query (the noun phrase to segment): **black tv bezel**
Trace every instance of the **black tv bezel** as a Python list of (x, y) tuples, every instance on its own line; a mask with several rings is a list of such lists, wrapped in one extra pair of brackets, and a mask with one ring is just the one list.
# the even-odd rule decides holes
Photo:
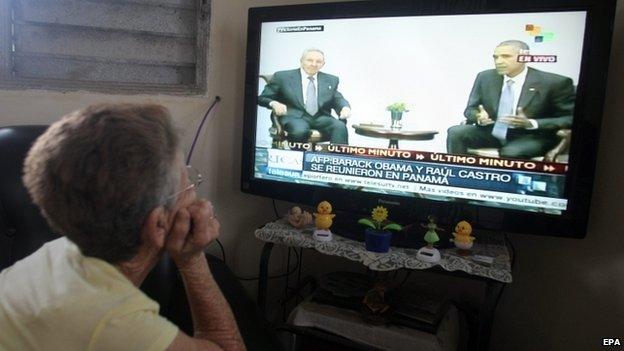
[[(378, 202), (393, 203), (404, 209), (415, 209), (450, 208), (457, 213), (477, 213), (485, 210), (494, 220), (483, 226), (506, 232), (576, 238), (585, 238), (588, 224), (604, 98), (616, 0), (575, 0), (571, 1), (549, 0), (515, 2), (506, 0), (395, 0), (389, 1), (364, 1), (249, 8), (248, 20), (241, 186), (242, 192), (303, 204), (312, 205), (321, 198), (334, 202), (334, 208), (360, 212), (367, 211)], [(380, 194), (373, 192), (359, 192), (337, 188), (258, 179), (254, 177), (255, 148), (261, 24), (265, 22), (320, 19), (440, 15), (481, 14), (574, 11), (587, 11), (586, 27), (572, 133), (568, 175), (566, 179), (566, 191), (569, 207), (562, 215), (556, 215), (456, 202), (449, 202)], [(402, 213), (414, 215), (412, 210)]]

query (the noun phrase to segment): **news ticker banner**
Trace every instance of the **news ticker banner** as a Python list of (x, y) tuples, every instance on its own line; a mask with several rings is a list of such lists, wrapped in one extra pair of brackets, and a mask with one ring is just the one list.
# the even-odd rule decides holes
[(541, 172), (551, 174), (566, 174), (569, 165), (561, 163), (545, 162), (531, 160), (509, 159), (471, 155), (457, 155), (408, 150), (377, 148), (331, 144), (319, 144), (313, 145), (309, 143), (290, 143), (289, 147), (296, 150), (320, 152), (350, 155), (379, 158), (386, 158), (402, 160), (414, 160), (418, 161), (448, 164), (483, 167), (490, 168), (536, 172)]
[(442, 196), (514, 204), (522, 206), (540, 207), (561, 210), (566, 210), (567, 201), (562, 198), (565, 176), (493, 169), (434, 163), (342, 155), (335, 154), (272, 149), (268, 149), (267, 165), (264, 172), (269, 175), (288, 178), (355, 186), (361, 186), (393, 191), (416, 193), (427, 195)]

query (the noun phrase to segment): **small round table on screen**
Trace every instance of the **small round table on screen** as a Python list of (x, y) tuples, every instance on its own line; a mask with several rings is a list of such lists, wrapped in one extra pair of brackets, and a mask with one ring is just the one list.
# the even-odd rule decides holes
[(398, 140), (413, 140), (417, 141), (422, 140), (432, 140), (439, 131), (424, 130), (420, 131), (406, 130), (397, 130), (378, 125), (354, 124), (352, 126), (357, 134), (370, 137), (378, 138), (389, 139), (389, 143), (388, 148), (393, 149), (398, 149), (399, 147)]

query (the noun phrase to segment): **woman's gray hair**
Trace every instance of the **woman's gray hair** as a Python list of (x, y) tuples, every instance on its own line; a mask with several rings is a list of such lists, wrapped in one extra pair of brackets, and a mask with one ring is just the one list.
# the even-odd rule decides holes
[(78, 245), (84, 255), (96, 257), (112, 263), (128, 260), (135, 255), (141, 243), (140, 232), (144, 221), (151, 210), (167, 203), (169, 195), (175, 192), (179, 185), (180, 170), (175, 166), (179, 151), (179, 139), (173, 127), (170, 115), (165, 107), (152, 104), (99, 104), (69, 114), (50, 126), (46, 132), (36, 140), (25, 159), (23, 180), (31, 196), (53, 228)]

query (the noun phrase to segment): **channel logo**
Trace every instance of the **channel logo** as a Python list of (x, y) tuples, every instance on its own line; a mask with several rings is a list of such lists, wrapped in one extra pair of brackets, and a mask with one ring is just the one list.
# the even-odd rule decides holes
[(525, 30), (527, 34), (534, 38), (534, 42), (538, 43), (551, 41), (554, 40), (555, 35), (553, 32), (549, 32), (543, 31), (541, 26), (533, 24), (526, 24), (525, 26)]
[(268, 149), (268, 167), (274, 168), (294, 170), (302, 171), (303, 163), (303, 157), (304, 153), (299, 151), (284, 150), (274, 149)]

